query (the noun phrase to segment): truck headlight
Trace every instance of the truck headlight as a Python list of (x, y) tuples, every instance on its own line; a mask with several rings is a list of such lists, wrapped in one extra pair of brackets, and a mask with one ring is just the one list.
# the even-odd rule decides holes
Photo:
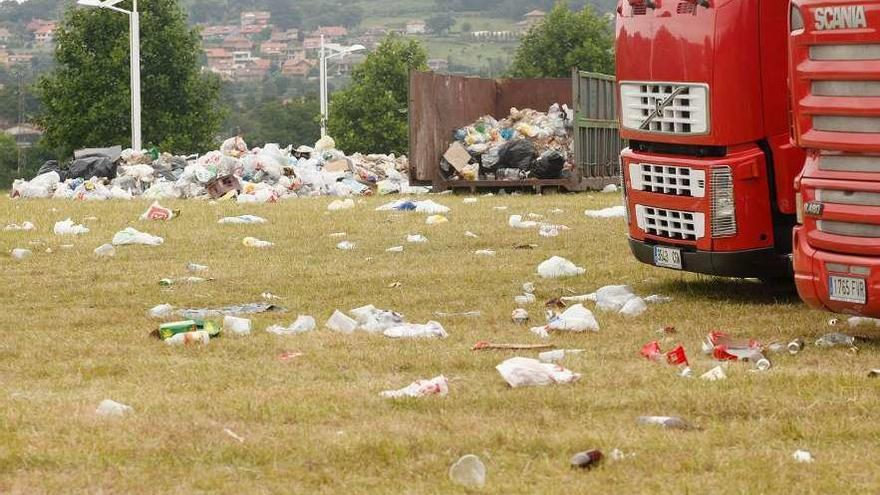
[(804, 29), (804, 23), (802, 15), (800, 9), (796, 5), (792, 4), (790, 8), (790, 32), (798, 31)]
[(737, 225), (733, 178), (731, 169), (728, 165), (711, 169), (711, 230), (713, 238), (733, 236), (737, 234)]

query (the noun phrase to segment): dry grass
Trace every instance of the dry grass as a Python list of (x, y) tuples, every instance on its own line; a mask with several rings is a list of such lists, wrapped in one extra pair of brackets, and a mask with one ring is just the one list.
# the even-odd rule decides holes
[[(0, 233), (2, 251), (43, 241), (31, 259), (18, 264), (3, 256), (0, 322), (0, 493), (462, 493), (446, 479), (448, 466), (462, 454), (477, 453), (490, 470), (486, 493), (873, 493), (879, 492), (880, 381), (866, 378), (867, 370), (880, 364), (877, 346), (863, 346), (861, 354), (811, 348), (798, 356), (778, 356), (770, 373), (750, 373), (746, 364), (731, 364), (727, 381), (712, 383), (678, 378), (672, 369), (640, 359), (638, 351), (662, 325), (675, 325), (700, 374), (713, 364), (699, 354), (699, 340), (713, 328), (766, 340), (804, 336), (811, 340), (825, 331), (828, 315), (805, 309), (794, 296), (774, 296), (758, 283), (702, 278), (639, 265), (628, 256), (623, 220), (587, 220), (582, 210), (617, 203), (616, 195), (481, 198), (477, 205), (463, 205), (460, 197), (434, 198), (452, 207), (449, 224), (427, 227), (422, 214), (374, 212), (380, 200), (365, 201), (352, 210), (327, 214), (327, 199), (293, 201), (265, 207), (179, 202), (183, 217), (167, 224), (137, 222), (146, 203), (0, 202), (0, 223), (34, 221), (39, 229), (31, 233)], [(471, 353), (474, 341), (535, 342), (527, 330), (508, 322), (521, 282), (537, 281), (539, 302), (571, 290), (580, 294), (610, 283), (630, 282), (641, 294), (662, 293), (676, 299), (634, 320), (599, 313), (601, 333), (553, 337), (555, 345), (589, 350), (563, 362), (584, 377), (575, 385), (511, 390), (493, 368), (512, 353)], [(147, 336), (156, 326), (144, 310), (165, 301), (179, 307), (204, 307), (257, 301), (265, 290), (280, 295), (291, 313), (255, 317), (255, 335), (244, 339), (223, 338), (204, 348), (169, 348)], [(303, 337), (281, 338), (263, 332), (270, 323), (291, 323), (298, 313), (312, 314), (322, 323), (336, 307), (345, 310), (369, 303), (402, 312), (415, 323), (432, 319), (433, 311), (483, 311), (481, 319), (443, 320), (451, 338), (443, 341), (389, 341), (380, 336), (340, 336), (323, 329)], [(378, 398), (378, 392), (442, 373), (453, 379), (449, 397), (396, 402)], [(119, 248), (115, 260), (95, 261), (92, 250), (128, 224), (166, 238), (164, 246)], [(541, 213), (573, 228), (554, 240), (506, 227), (508, 213)], [(588, 448), (621, 449), (637, 456), (587, 473), (569, 470), (569, 455)], [(535, 265), (556, 253), (588, 268), (587, 275), (565, 281), (536, 280)], [(187, 261), (209, 264), (216, 282), (166, 291), (158, 287), (159, 278), (184, 275)], [(701, 427), (701, 431), (671, 432), (635, 425), (636, 415), (681, 415)], [(132, 405), (136, 413), (120, 420), (97, 419), (93, 410), (104, 397)], [(52, 224), (69, 216), (86, 222), (93, 232), (71, 240), (52, 235)], [(254, 213), (270, 219), (268, 226), (216, 226), (218, 216)], [(416, 231), (430, 237), (427, 245), (407, 245), (403, 255), (383, 252)], [(328, 234), (342, 230), (359, 245), (354, 252), (338, 251)], [(239, 241), (248, 234), (279, 244), (267, 252), (243, 247)], [(810, 449), (818, 461), (811, 465), (795, 464), (790, 455), (798, 448)], [(281, 363), (275, 357), (287, 349), (306, 353), (295, 362)], [(496, 258), (476, 257), (474, 249), (496, 248)], [(541, 245), (532, 251), (511, 248), (523, 241)], [(225, 427), (246, 438), (241, 444), (222, 432)], [(464, 238), (465, 229), (479, 233), (480, 239)]]

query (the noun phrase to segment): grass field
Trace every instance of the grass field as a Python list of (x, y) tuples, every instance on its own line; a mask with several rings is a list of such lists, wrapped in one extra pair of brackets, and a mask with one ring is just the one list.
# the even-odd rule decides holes
[[(656, 328), (674, 324), (679, 333), (662, 347), (684, 343), (698, 375), (715, 365), (699, 353), (700, 340), (714, 328), (768, 341), (804, 336), (809, 342), (826, 332), (829, 315), (806, 309), (793, 295), (775, 295), (758, 283), (699, 277), (637, 265), (627, 253), (624, 220), (587, 220), (582, 210), (618, 204), (619, 196), (594, 194), (479, 198), (478, 204), (463, 204), (460, 196), (433, 197), (452, 208), (448, 224), (426, 227), (424, 214), (374, 212), (383, 199), (365, 200), (349, 211), (326, 213), (329, 199), (301, 200), (266, 206), (171, 202), (183, 215), (170, 223), (138, 222), (145, 202), (89, 203), (0, 200), (0, 223), (34, 221), (38, 230), (28, 233), (0, 232), (0, 248), (30, 247), (35, 255), (20, 263), (1, 257), (0, 310), (0, 493), (464, 493), (447, 480), (447, 469), (461, 454), (477, 453), (488, 466), (488, 483), (482, 494), (531, 493), (880, 493), (880, 380), (867, 378), (867, 370), (880, 364), (880, 348), (865, 344), (859, 353), (810, 347), (798, 356), (773, 356), (773, 370), (753, 374), (744, 363), (731, 363), (727, 380), (713, 383), (677, 377), (675, 370), (638, 357), (640, 346), (658, 338)], [(658, 293), (675, 298), (634, 320), (597, 312), (601, 332), (551, 337), (556, 346), (588, 350), (561, 363), (584, 376), (577, 384), (510, 390), (493, 367), (516, 353), (470, 351), (476, 341), (536, 343), (538, 338), (508, 320), (522, 282), (536, 281), (539, 302), (568, 293), (586, 293), (608, 284), (629, 283), (642, 295)], [(212, 307), (257, 301), (267, 291), (281, 296), (290, 313), (254, 317), (255, 333), (247, 338), (222, 338), (203, 348), (170, 348), (148, 335), (157, 325), (144, 312), (160, 302), (180, 307)], [(322, 329), (299, 337), (280, 338), (263, 332), (270, 323), (290, 324), (299, 313), (315, 315), (320, 327), (335, 308), (346, 310), (370, 303), (405, 314), (409, 321), (424, 323), (437, 311), (482, 311), (482, 318), (440, 320), (451, 336), (446, 340), (394, 341), (371, 335), (344, 336)], [(443, 373), (452, 380), (448, 397), (398, 401), (379, 398), (378, 392)], [(95, 260), (91, 251), (128, 225), (166, 238), (161, 247), (119, 247), (115, 259)], [(572, 229), (551, 240), (506, 226), (509, 213), (539, 213)], [(586, 275), (562, 281), (538, 280), (535, 266), (552, 255), (561, 255), (588, 269)], [(593, 448), (635, 455), (588, 472), (571, 471), (567, 463), (572, 453)], [(209, 265), (214, 282), (162, 290), (159, 279), (185, 275), (188, 261)], [(701, 428), (683, 433), (636, 425), (638, 415), (680, 415)], [(95, 406), (106, 397), (131, 405), (135, 413), (116, 420), (96, 417)], [(52, 224), (69, 216), (93, 230), (73, 240), (52, 235)], [(264, 216), (270, 223), (260, 226), (219, 226), (218, 217), (246, 213)], [(396, 255), (384, 252), (418, 231), (431, 240)], [(246, 235), (278, 243), (273, 250), (252, 250), (240, 243)], [(336, 251), (333, 232), (346, 232), (358, 249)], [(796, 448), (811, 450), (817, 462), (797, 465), (791, 457)], [(283, 364), (275, 358), (285, 350), (305, 353), (297, 360)], [(477, 257), (473, 250), (497, 249), (495, 258)], [(530, 307), (534, 324), (541, 320), (542, 307)], [(534, 250), (513, 249), (518, 242), (539, 244)], [(223, 432), (226, 427), (244, 439), (241, 443)], [(479, 234), (479, 240), (464, 237), (466, 229)]]

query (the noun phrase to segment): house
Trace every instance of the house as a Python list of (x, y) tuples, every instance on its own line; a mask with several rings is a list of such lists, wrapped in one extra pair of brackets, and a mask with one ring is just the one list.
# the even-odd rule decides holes
[(232, 51), (248, 51), (252, 50), (254, 45), (252, 41), (239, 35), (231, 35), (226, 37), (221, 45), (222, 48)]
[(316, 62), (309, 60), (304, 57), (295, 57), (284, 62), (281, 69), (281, 73), (286, 77), (306, 77), (314, 66), (317, 65)]
[(236, 69), (248, 67), (254, 60), (259, 60), (252, 56), (251, 51), (236, 51), (232, 53), (232, 61), (233, 65)]
[(267, 56), (271, 58), (278, 58), (284, 56), (286, 52), (288, 47), (287, 43), (276, 42), (270, 41), (266, 41), (261, 44), (259, 50), (261, 54)]
[(10, 53), (8, 57), (8, 66), (21, 65), (27, 65), (32, 63), (33, 58), (33, 54), (17, 53)]
[(236, 33), (238, 29), (236, 26), (230, 26), (209, 25), (201, 29), (201, 39), (206, 42), (220, 42), (225, 38)]
[(20, 124), (5, 130), (4, 132), (14, 138), (19, 148), (28, 148), (33, 146), (40, 138), (44, 134), (41, 130), (33, 126), (26, 124)]
[(32, 19), (26, 26), (27, 31), (32, 33), (43, 27), (51, 26), (53, 30), (57, 27), (57, 22), (55, 21), (40, 19)]
[(303, 44), (302, 49), (308, 53), (313, 55), (317, 55), (320, 50), (321, 46), (321, 41), (320, 37), (308, 37), (303, 40)]
[(217, 74), (224, 80), (230, 81), (234, 79), (235, 73), (235, 67), (230, 54), (230, 59), (217, 59), (210, 62), (207, 68), (210, 72)]
[(407, 23), (405, 30), (406, 34), (411, 35), (417, 35), (426, 34), (427, 30), (427, 25), (425, 21), (419, 20), (414, 20)]
[(258, 82), (263, 80), (267, 77), (271, 67), (271, 61), (267, 59), (253, 58), (247, 64), (241, 67), (236, 66), (235, 70), (234, 79), (238, 82)]
[(288, 44), (294, 42), (298, 40), (299, 32), (297, 29), (289, 29), (291, 30), (284, 31), (276, 30), (271, 33), (269, 41)]
[(231, 52), (225, 49), (221, 48), (212, 48), (204, 50), (207, 58), (208, 65), (211, 66), (227, 62), (233, 62), (233, 56)]
[(524, 15), (524, 21), (527, 25), (532, 26), (539, 24), (545, 19), (546, 15), (545, 11), (538, 10), (534, 10)]
[(449, 70), (449, 63), (447, 59), (429, 59), (427, 62), (428, 67), (435, 72), (444, 72)]
[(258, 26), (262, 29), (270, 26), (271, 12), (265, 11), (243, 11), (240, 15), (240, 24), (242, 28), (250, 26)]
[(12, 38), (12, 34), (7, 28), (1, 27), (0, 28), (0, 43), (5, 43), (9, 42)]
[(43, 45), (50, 44), (54, 41), (54, 37), (55, 25), (51, 25), (47, 24), (38, 28), (34, 33), (35, 39), (37, 43)]
[(327, 39), (341, 38), (348, 35), (348, 31), (345, 27), (341, 26), (329, 26), (325, 27), (321, 27), (311, 34), (312, 37), (319, 37), (322, 35)]
[(249, 37), (262, 33), (264, 30), (269, 29), (269, 26), (263, 26), (254, 24), (254, 25), (244, 26), (240, 28), (239, 32), (242, 36)]

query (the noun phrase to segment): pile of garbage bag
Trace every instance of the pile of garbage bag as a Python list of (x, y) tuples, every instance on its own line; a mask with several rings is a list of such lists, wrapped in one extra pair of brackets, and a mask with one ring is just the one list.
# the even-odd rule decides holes
[(455, 131), (454, 141), (441, 161), (441, 173), (446, 180), (517, 180), (529, 178), (548, 179), (558, 179), (569, 175), (573, 167), (569, 159), (572, 155), (572, 133), (573, 111), (566, 106), (555, 104), (545, 113), (530, 109), (519, 110), (512, 107), (509, 116), (500, 121), (491, 116), (483, 116), (471, 125)]
[(410, 186), (408, 179), (408, 161), (406, 156), (346, 154), (337, 149), (332, 138), (324, 137), (313, 147), (281, 148), (276, 144), (250, 149), (240, 136), (225, 140), (220, 149), (203, 155), (177, 156), (152, 150), (135, 151), (118, 147), (78, 151), (72, 161), (62, 166), (54, 161), (46, 162), (32, 181), (16, 180), (12, 186), (11, 198), (53, 198), (87, 200), (132, 199), (233, 199), (242, 203), (263, 203), (298, 197), (402, 194), (421, 194), (429, 192), (428, 188)]

